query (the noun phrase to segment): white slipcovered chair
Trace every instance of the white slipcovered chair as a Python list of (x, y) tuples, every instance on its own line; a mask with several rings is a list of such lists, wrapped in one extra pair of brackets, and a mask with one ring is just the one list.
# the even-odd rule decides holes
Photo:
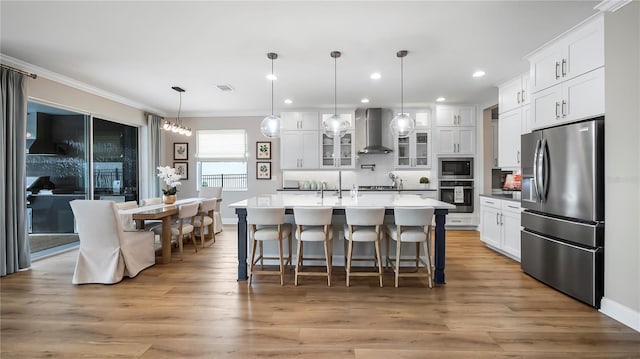
[[(122, 224), (125, 231), (136, 231), (136, 223), (132, 218), (132, 214), (124, 214), (120, 214)], [(131, 209), (139, 207), (138, 206), (136, 201), (128, 201), (124, 202), (114, 203), (118, 210), (124, 210)]]
[[(281, 284), (284, 285), (284, 270), (285, 266), (283, 254), (283, 238), (289, 237), (289, 264), (291, 259), (291, 226), (284, 223), (285, 217), (285, 209), (282, 207), (249, 207), (247, 210), (247, 223), (250, 227), (251, 253), (251, 259), (249, 277), (249, 286), (251, 285), (253, 275), (279, 275)], [(264, 241), (277, 241), (279, 257), (264, 257), (263, 248)], [(279, 271), (273, 271), (263, 270), (263, 259), (279, 259)], [(256, 250), (258, 243), (260, 248), (260, 254), (258, 258), (255, 258)], [(259, 260), (261, 263), (261, 270), (256, 270), (255, 266)]]
[[(199, 193), (199, 198), (213, 198), (222, 199), (222, 187), (202, 187)], [(218, 202), (217, 207), (214, 211), (214, 232), (218, 233), (222, 231), (222, 221), (220, 209), (220, 202)]]
[[(394, 270), (395, 274), (395, 287), (399, 286), (399, 277), (419, 277), (426, 278), (430, 289), (433, 285), (431, 258), (431, 225), (434, 212), (434, 207), (395, 207), (394, 211), (395, 225), (387, 225), (387, 263), (391, 263), (395, 262)], [(401, 259), (401, 243), (415, 243), (416, 256), (415, 259)], [(415, 262), (416, 268), (416, 272), (408, 272), (402, 273), (400, 270), (400, 261), (408, 261)], [(396, 242), (396, 249), (395, 260), (390, 259), (389, 254), (389, 237)], [(424, 244), (425, 262), (420, 257), (420, 243)], [(424, 266), (424, 273), (418, 269), (421, 262)]]
[[(209, 213), (217, 208), (219, 209), (219, 205), (220, 203), (217, 198), (212, 198), (208, 199), (204, 199), (200, 204), (199, 212), (194, 219), (193, 224), (198, 233), (200, 237), (202, 249), (205, 247), (205, 236), (208, 232), (208, 227), (214, 222), (213, 218), (209, 216)], [(215, 243), (215, 230), (213, 234), (211, 232), (212, 238), (211, 244)]]
[(144, 231), (124, 231), (118, 210), (114, 202), (101, 200), (73, 200), (70, 204), (75, 217), (80, 241), (80, 246), (72, 282), (73, 284), (94, 283), (112, 284), (121, 281), (123, 276), (134, 277), (142, 270), (155, 264), (154, 238), (152, 233)]
[[(181, 260), (182, 259), (183, 249), (183, 239), (185, 235), (189, 235), (191, 237), (196, 253), (198, 250), (197, 245), (195, 241), (193, 219), (196, 215), (200, 204), (196, 202), (183, 204), (178, 207), (178, 219), (176, 223), (171, 226), (171, 231), (172, 241), (177, 240)], [(153, 227), (152, 231), (159, 235), (162, 235), (162, 226)]]
[[(327, 284), (331, 287), (332, 261), (332, 237), (331, 224), (333, 211), (333, 207), (294, 207), (293, 209), (296, 226), (296, 230), (295, 234), (297, 241), (297, 258), (295, 268), (295, 275), (294, 284), (298, 286), (298, 276), (327, 276)], [(323, 243), (324, 246), (325, 258), (318, 258), (304, 257), (303, 242), (310, 242)], [(309, 271), (302, 272), (303, 259), (312, 260), (324, 260), (326, 264), (326, 273)]]
[[(382, 227), (384, 219), (385, 207), (348, 207), (345, 209), (346, 223), (344, 227), (344, 237), (348, 244), (346, 268), (346, 286), (350, 286), (350, 276), (375, 276), (379, 277), (379, 286), (383, 287), (383, 275), (380, 248), (380, 242), (383, 231)], [(353, 248), (354, 242), (365, 242), (374, 243), (375, 255), (374, 263), (376, 261), (378, 268), (378, 272), (352, 272), (352, 260), (370, 260), (363, 258), (353, 259)]]

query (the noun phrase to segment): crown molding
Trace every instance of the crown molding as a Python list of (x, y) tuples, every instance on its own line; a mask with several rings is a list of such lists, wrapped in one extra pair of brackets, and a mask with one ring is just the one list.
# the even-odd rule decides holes
[(164, 112), (147, 105), (104, 90), (49, 70), (6, 55), (0, 53), (0, 62), (24, 71), (36, 74), (40, 77), (46, 78), (50, 80), (79, 90), (125, 105), (147, 112), (155, 113), (161, 116), (167, 116)]
[(631, 2), (631, 0), (604, 0), (594, 7), (594, 9), (603, 12), (614, 12)]

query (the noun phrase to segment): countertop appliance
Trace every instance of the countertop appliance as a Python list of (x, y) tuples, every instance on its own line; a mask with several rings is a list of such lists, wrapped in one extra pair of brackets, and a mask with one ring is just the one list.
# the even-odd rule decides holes
[(599, 309), (603, 294), (604, 254), (604, 117), (598, 117), (590, 120), (536, 131), (522, 136), (522, 194), (521, 205), (525, 210), (522, 215), (521, 248), (522, 253), (521, 264), (524, 272), (558, 290)]

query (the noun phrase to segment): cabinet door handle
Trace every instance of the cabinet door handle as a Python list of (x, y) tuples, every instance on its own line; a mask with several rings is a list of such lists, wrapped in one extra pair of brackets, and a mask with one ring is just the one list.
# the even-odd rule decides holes
[(517, 153), (517, 162), (519, 165), (521, 160), (520, 157), (520, 150), (518, 150)]
[(500, 225), (499, 219), (499, 215), (501, 214), (497, 213), (496, 214), (496, 225)]
[(503, 215), (504, 214), (500, 213), (500, 225), (501, 225), (505, 224), (503, 222)]
[(520, 102), (521, 92), (519, 91), (518, 90), (516, 98), (517, 100), (517, 104), (518, 104), (522, 103)]
[(558, 79), (560, 78), (559, 69), (560, 71), (560, 63), (556, 61), (555, 64), (555, 78)]
[(562, 117), (565, 118), (566, 116), (566, 101), (564, 100), (562, 100)]
[(567, 74), (566, 69), (567, 61), (566, 59), (562, 59), (562, 76), (565, 77), (566, 77)]
[(559, 115), (559, 109), (560, 103), (558, 102), (556, 102), (555, 111), (556, 118), (557, 120), (560, 116)]
[(521, 94), (521, 100), (523, 104), (525, 101), (525, 91), (523, 88)]

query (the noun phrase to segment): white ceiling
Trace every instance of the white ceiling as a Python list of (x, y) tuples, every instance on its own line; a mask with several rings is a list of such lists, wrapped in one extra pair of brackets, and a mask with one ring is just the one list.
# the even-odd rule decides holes
[[(182, 116), (264, 115), (270, 112), (270, 82), (264, 76), (271, 71), (266, 52), (277, 52), (281, 57), (273, 63), (278, 79), (275, 83), (275, 112), (292, 109), (333, 108), (334, 64), (329, 52), (339, 50), (343, 55), (337, 62), (338, 107), (352, 109), (361, 105), (360, 98), (370, 98), (369, 107), (400, 107), (400, 61), (394, 54), (404, 48), (410, 52), (404, 62), (404, 106), (414, 107), (433, 103), (438, 96), (445, 96), (448, 103), (485, 103), (498, 95), (495, 85), (529, 69), (524, 56), (594, 13), (595, 1), (344, 1), (234, 2), (204, 1), (193, 2), (163, 1), (108, 2), (4, 1), (0, 3), (1, 21), (0, 53), (131, 100), (141, 108), (167, 116), (176, 116), (179, 96), (170, 86), (184, 87)], [(236, 91), (223, 93), (215, 87), (219, 84), (230, 84)], [(485, 78), (472, 78), (470, 74), (479, 69), (486, 71)], [(375, 81), (368, 77), (374, 70), (382, 73), (382, 79)], [(294, 104), (284, 105), (284, 98), (292, 99)]]

